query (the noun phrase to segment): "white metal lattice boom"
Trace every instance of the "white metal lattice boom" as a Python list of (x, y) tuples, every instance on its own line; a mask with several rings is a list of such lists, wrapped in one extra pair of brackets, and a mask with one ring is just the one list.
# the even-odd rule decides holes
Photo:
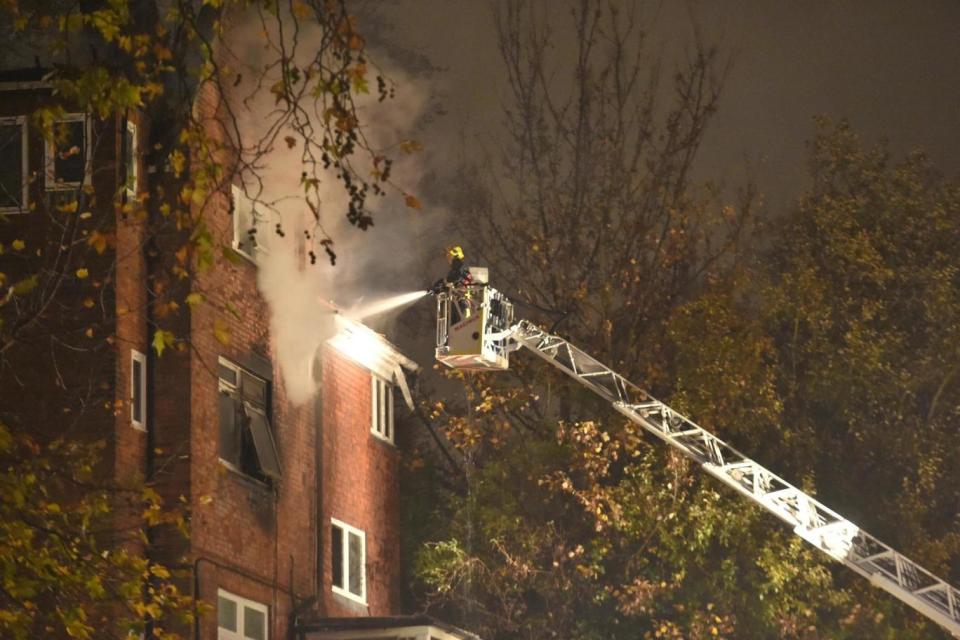
[[(619, 413), (699, 464), (706, 472), (790, 525), (795, 534), (940, 625), (955, 637), (960, 638), (960, 591), (851, 522), (639, 388), (608, 367), (563, 339), (544, 331), (529, 321), (521, 320), (505, 331), (502, 327), (484, 326), (478, 335), (481, 351), (488, 340), (498, 348), (497, 363), (469, 368), (503, 369), (507, 367), (509, 350), (523, 346), (610, 402)], [(438, 327), (437, 358), (449, 366), (459, 367), (459, 362), (450, 359), (449, 316), (451, 301), (459, 295), (453, 289), (438, 296)], [(489, 314), (488, 300), (498, 299), (498, 309), (510, 309), (510, 315), (499, 313), (504, 319), (512, 315), (512, 308), (504, 296), (487, 287), (480, 310), (484, 318)]]

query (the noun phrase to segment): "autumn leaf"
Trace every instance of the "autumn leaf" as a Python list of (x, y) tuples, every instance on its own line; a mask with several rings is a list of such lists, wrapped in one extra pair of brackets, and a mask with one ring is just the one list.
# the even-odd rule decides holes
[(196, 292), (192, 292), (186, 296), (185, 301), (187, 305), (191, 308), (193, 308), (203, 303), (205, 298), (202, 293)]
[(221, 319), (217, 318), (214, 323), (214, 336), (222, 345), (227, 346), (230, 342), (230, 330), (229, 325)]
[(25, 247), (25, 242), (20, 239), (15, 239), (11, 244), (12, 248), (17, 251), (22, 251)]
[(296, 140), (294, 137), (290, 136), (285, 136), (284, 140), (288, 148), (291, 149), (295, 147), (296, 145)]
[(75, 273), (78, 279), (86, 279), (89, 275), (88, 269), (82, 267), (77, 269)]
[(87, 241), (88, 245), (94, 248), (99, 255), (102, 255), (107, 248), (108, 240), (106, 236), (98, 231), (93, 231)]
[(421, 208), (421, 204), (419, 200), (414, 196), (410, 194), (405, 194), (405, 202), (406, 206), (413, 209), (420, 210)]
[(423, 150), (423, 145), (419, 142), (415, 140), (404, 140), (399, 145), (402, 152), (409, 154), (415, 153)]
[(162, 356), (163, 351), (168, 347), (172, 346), (174, 342), (174, 335), (169, 331), (159, 329), (156, 330), (152, 341), (152, 345), (158, 356)]

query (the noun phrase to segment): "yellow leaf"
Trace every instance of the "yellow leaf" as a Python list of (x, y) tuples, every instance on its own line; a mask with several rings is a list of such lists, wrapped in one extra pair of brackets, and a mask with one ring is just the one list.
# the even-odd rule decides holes
[(61, 213), (75, 213), (78, 209), (78, 203), (76, 199), (61, 205), (57, 205), (56, 210)]
[(76, 274), (77, 278), (82, 279), (86, 279), (89, 275), (88, 269), (86, 268), (80, 268), (76, 270)]
[(106, 236), (98, 231), (93, 231), (87, 241), (88, 245), (94, 248), (99, 255), (102, 255), (106, 249), (108, 241)]
[(405, 194), (405, 203), (407, 207), (419, 210), (421, 209), (421, 204), (419, 200), (414, 196), (410, 194)]
[(311, 11), (310, 7), (306, 3), (301, 0), (294, 0), (291, 9), (293, 14), (298, 18), (306, 18), (310, 17)]
[(93, 330), (92, 328), (88, 328), (85, 332), (85, 336), (88, 338), (92, 338), (93, 336)]
[(229, 326), (222, 319), (216, 318), (214, 325), (214, 335), (219, 342), (224, 345), (229, 345), (230, 339), (230, 331)]
[(24, 249), (25, 247), (25, 243), (22, 239), (17, 239), (12, 242), (12, 248), (15, 250), (19, 251)]
[(83, 302), (83, 306), (87, 308), (92, 308), (95, 304), (93, 299), (89, 297), (87, 297)]
[(423, 149), (423, 145), (419, 142), (415, 140), (405, 140), (400, 143), (400, 150), (407, 154), (410, 154), (421, 151)]
[(204, 299), (203, 293), (196, 292), (192, 292), (186, 296), (185, 301), (191, 308), (203, 303)]

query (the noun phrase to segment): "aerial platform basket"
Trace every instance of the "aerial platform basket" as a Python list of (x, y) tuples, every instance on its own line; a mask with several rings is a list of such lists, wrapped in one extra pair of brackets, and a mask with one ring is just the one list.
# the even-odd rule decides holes
[(474, 370), (506, 370), (509, 365), (510, 338), (513, 315), (513, 306), (500, 292), (486, 285), (486, 269), (471, 268), (475, 283), (466, 286), (450, 287), (437, 296), (437, 325), (436, 360), (452, 368)]

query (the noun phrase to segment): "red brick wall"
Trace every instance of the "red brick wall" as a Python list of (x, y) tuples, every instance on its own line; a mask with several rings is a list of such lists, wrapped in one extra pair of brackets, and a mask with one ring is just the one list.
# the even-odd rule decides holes
[[(386, 615), (399, 613), (399, 581), (400, 577), (398, 492), (399, 454), (395, 447), (379, 439), (371, 433), (371, 373), (327, 346), (322, 356), (322, 435), (323, 451), (321, 493), (322, 578), (321, 591), (322, 614), (327, 616)], [(364, 531), (366, 541), (367, 608), (331, 592), (330, 518), (335, 518)]]
[[(199, 573), (201, 596), (215, 606), (217, 586), (270, 607), (270, 638), (284, 638), (294, 595), (298, 601), (315, 594), (316, 446), (313, 405), (293, 406), (287, 399), (269, 336), (269, 308), (256, 289), (257, 266), (243, 258), (236, 265), (219, 258), (214, 266), (194, 278), (193, 287), (204, 295), (207, 301), (190, 312), (191, 355), (190, 364), (190, 494), (193, 513), (191, 551)], [(229, 469), (219, 461), (218, 362), (220, 355), (265, 377), (271, 377), (272, 425), (283, 473), (282, 480), (273, 487)], [(231, 246), (232, 226), (227, 193), (217, 193), (204, 210), (205, 221), (214, 236), (214, 246)], [(202, 620), (204, 638), (216, 638), (216, 614)], [(215, 110), (215, 96), (205, 91), (199, 102), (201, 110)], [(213, 331), (218, 322), (228, 337), (225, 344)], [(223, 310), (228, 306), (235, 310), (237, 315)]]

